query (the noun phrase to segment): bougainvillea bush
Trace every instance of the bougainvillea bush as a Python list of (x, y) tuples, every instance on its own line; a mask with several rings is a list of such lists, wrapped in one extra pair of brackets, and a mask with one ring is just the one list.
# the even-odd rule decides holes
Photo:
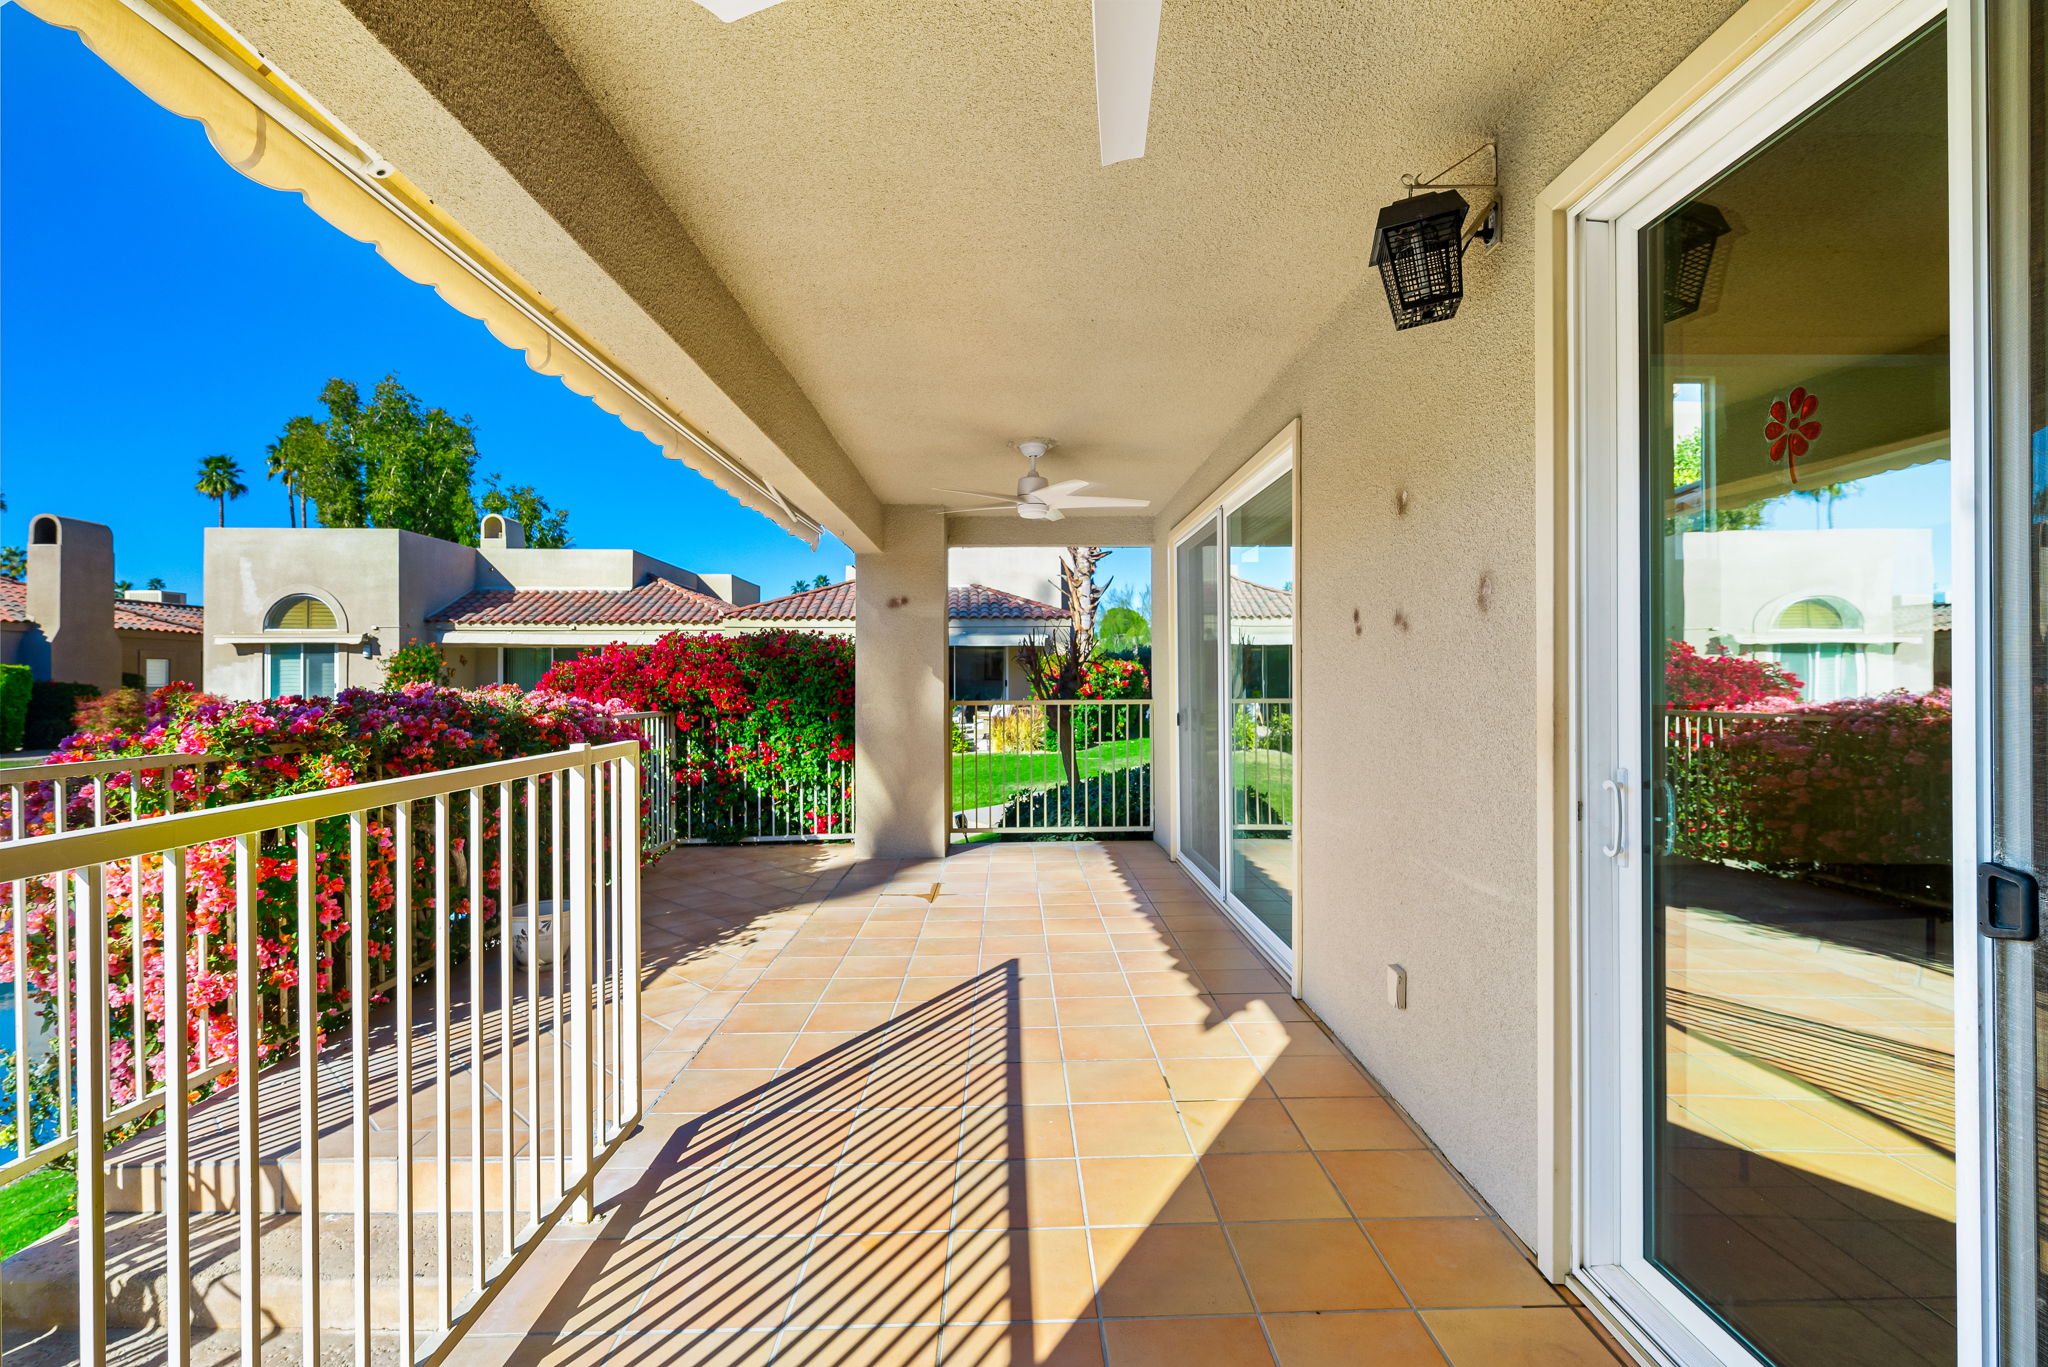
[[(1139, 739), (1148, 732), (1144, 717), (1134, 708), (1055, 708), (1047, 709), (1046, 750), (1059, 749), (1057, 730), (1060, 714), (1069, 714), (1077, 747), (1087, 748), (1109, 741)], [(1083, 702), (1143, 701), (1151, 698), (1149, 674), (1144, 665), (1132, 660), (1097, 657), (1083, 662), (1073, 698)], [(1033, 695), (1042, 698), (1058, 697), (1057, 676), (1058, 659), (1055, 655), (1040, 663), (1040, 679)]]
[(1683, 640), (1669, 640), (1664, 669), (1665, 705), (1670, 708), (1689, 710), (1765, 710), (1797, 703), (1803, 683), (1775, 660), (1731, 654), (1701, 654)]
[[(349, 689), (333, 697), (228, 702), (176, 684), (140, 700), (117, 700), (86, 715), (94, 728), (70, 736), (47, 763), (175, 753), (220, 755), (204, 768), (112, 773), (102, 795), (112, 821), (258, 800), (631, 738), (638, 734), (610, 708), (579, 699), (501, 687), (467, 691), (414, 684), (391, 693)], [(253, 854), (256, 955), (254, 964), (235, 961), (234, 841), (209, 842), (190, 849), (184, 907), (193, 1069), (233, 1057), (236, 1044), (231, 1002), (241, 973), (259, 974), (258, 992), (277, 995), (255, 1048), (267, 1059), (297, 1039), (289, 990), (297, 984), (299, 865), (294, 832), (274, 831), (262, 835)], [(114, 1100), (135, 1096), (139, 1059), (153, 1079), (165, 1077), (164, 892), (160, 865), (146, 860), (138, 887), (131, 864), (108, 866), (104, 885)], [(415, 963), (434, 937), (429, 803), (414, 809), (416, 851), (410, 872), (395, 868), (395, 815), (387, 809), (365, 822), (366, 946), (376, 982), (389, 981), (397, 954), (395, 897), (399, 879), (411, 878)], [(314, 824), (312, 888), (320, 939), (317, 988), (324, 1030), (349, 1011), (349, 821), (341, 818)], [(53, 1025), (60, 921), (69, 945), (76, 945), (76, 905), (59, 910), (52, 880), (35, 879), (24, 890), (25, 962), (15, 962), (12, 934), (0, 935), (0, 982), (25, 981)], [(466, 924), (475, 897), (479, 933), (497, 918), (496, 861), (484, 859), (474, 889), (458, 874), (442, 916)], [(30, 835), (56, 828), (55, 784), (25, 789), (22, 827)], [(464, 871), (470, 826), (466, 796), (451, 801), (452, 857)], [(55, 1104), (54, 1056), (46, 1053), (29, 1067), (40, 1101)], [(66, 793), (67, 825), (91, 824), (92, 792), (80, 783)], [(499, 808), (488, 799), (476, 815), (487, 847), (495, 851)], [(526, 800), (523, 785), (512, 785), (515, 804)], [(143, 967), (139, 982), (135, 970), (138, 935)], [(0, 822), (14, 818), (0, 796)], [(0, 1147), (15, 1138), (0, 1130)]]
[(760, 806), (771, 808), (782, 826), (820, 836), (850, 830), (854, 708), (854, 648), (849, 638), (779, 631), (736, 635), (672, 633), (649, 645), (613, 645), (552, 666), (541, 686), (575, 697), (674, 716), (680, 751), (675, 767), (679, 801), (686, 804), (698, 836), (731, 840), (755, 832)]
[(1672, 796), (1670, 848), (1699, 859), (1755, 865), (1783, 873), (1822, 872), (1833, 878), (1876, 883), (1890, 891), (1938, 896), (1951, 851), (1950, 767), (1952, 707), (1947, 689), (1921, 694), (1902, 692), (1725, 718), (1709, 728), (1672, 728), (1666, 746), (1665, 775)]

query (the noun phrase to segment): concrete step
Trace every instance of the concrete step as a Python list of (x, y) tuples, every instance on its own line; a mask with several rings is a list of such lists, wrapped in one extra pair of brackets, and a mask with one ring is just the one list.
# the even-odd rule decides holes
[[(0, 1264), (0, 1322), (9, 1334), (74, 1330), (78, 1321), (77, 1229), (66, 1227)], [(167, 1321), (168, 1303), (163, 1221), (159, 1216), (137, 1215), (110, 1219), (107, 1226), (108, 1324), (118, 1330), (162, 1330)], [(190, 1218), (189, 1293), (194, 1333), (238, 1326), (245, 1296), (236, 1214), (199, 1214)], [(437, 1314), (436, 1289), (439, 1222), (433, 1216), (415, 1217), (412, 1277), (402, 1279), (395, 1260), (400, 1217), (374, 1214), (370, 1222), (372, 1324), (392, 1326), (409, 1284), (419, 1325), (427, 1325)], [(296, 1330), (303, 1326), (303, 1217), (287, 1214), (264, 1217), (260, 1230), (258, 1305), (262, 1322), (271, 1329)], [(353, 1216), (323, 1215), (318, 1223), (322, 1330), (349, 1331), (356, 1327), (353, 1284), (355, 1261)], [(471, 1290), (474, 1219), (457, 1214), (451, 1240), (454, 1298), (458, 1301)], [(502, 1220), (486, 1220), (484, 1247), (487, 1261), (504, 1252)]]

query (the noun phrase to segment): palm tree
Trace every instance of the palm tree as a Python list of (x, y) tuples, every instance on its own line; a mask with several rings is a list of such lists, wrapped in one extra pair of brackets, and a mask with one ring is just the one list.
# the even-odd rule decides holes
[(283, 480), (285, 484), (285, 512), (289, 512), (293, 527), (299, 526), (299, 463), (290, 451), (283, 450), (283, 443), (274, 443), (270, 449), (270, 457), (264, 466), (264, 473), (274, 480)]
[(225, 527), (225, 507), (228, 500), (241, 497), (249, 491), (241, 481), (241, 471), (237, 463), (229, 456), (223, 454), (204, 457), (199, 466), (199, 478), (194, 486), (197, 492), (217, 500), (219, 511), (219, 526)]

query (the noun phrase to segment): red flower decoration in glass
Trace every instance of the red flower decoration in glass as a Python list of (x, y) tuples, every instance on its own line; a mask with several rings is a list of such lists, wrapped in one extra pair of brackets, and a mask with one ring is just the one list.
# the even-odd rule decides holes
[(1769, 408), (1769, 418), (1764, 429), (1764, 436), (1770, 443), (1769, 451), (1773, 462), (1785, 460), (1792, 483), (1797, 483), (1796, 459), (1806, 454), (1810, 444), (1822, 431), (1821, 423), (1812, 420), (1819, 403), (1818, 396), (1801, 387), (1795, 387), (1786, 398), (1773, 400)]

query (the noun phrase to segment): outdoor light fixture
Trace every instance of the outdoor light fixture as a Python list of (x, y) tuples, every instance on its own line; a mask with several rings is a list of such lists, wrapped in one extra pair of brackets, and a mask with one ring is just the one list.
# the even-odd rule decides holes
[[(1473, 237), (1490, 246), (1498, 241), (1499, 201), (1493, 184), (1446, 184), (1442, 178), (1483, 151), (1492, 153), (1495, 145), (1489, 142), (1428, 180), (1404, 175), (1407, 197), (1381, 210), (1375, 232), (1370, 263), (1379, 267), (1397, 331), (1453, 318), (1463, 297), (1462, 256)], [(1475, 224), (1467, 228), (1470, 206), (1461, 189), (1483, 189), (1489, 195)]]
[(1696, 313), (1702, 306), (1719, 239), (1732, 230), (1721, 210), (1703, 201), (1691, 201), (1671, 214), (1663, 223), (1663, 317), (1666, 324)]

